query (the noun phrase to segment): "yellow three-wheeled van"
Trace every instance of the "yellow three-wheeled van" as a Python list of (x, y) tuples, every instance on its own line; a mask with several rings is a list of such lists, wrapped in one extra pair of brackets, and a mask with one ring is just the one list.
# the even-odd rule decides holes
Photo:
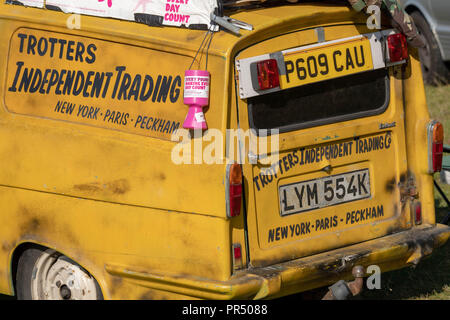
[[(348, 289), (355, 289), (354, 276), (366, 278), (368, 266), (376, 265), (383, 272), (415, 264), (449, 239), (450, 227), (435, 222), (432, 174), (441, 168), (442, 124), (429, 118), (417, 51), (407, 46), (404, 36), (383, 21), (382, 28), (369, 29), (366, 15), (337, 2), (286, 4), (237, 11), (229, 16), (254, 27), (240, 30), (240, 36), (223, 30), (216, 32), (170, 27), (156, 27), (130, 21), (81, 15), (78, 28), (67, 28), (70, 14), (55, 10), (22, 6), (15, 2), (0, 4), (0, 159), (0, 293), (30, 299), (258, 299), (278, 297), (330, 285), (341, 280), (349, 281)], [(207, 122), (208, 130), (187, 130), (182, 127), (190, 106), (183, 103), (185, 69), (209, 71), (209, 104), (197, 120)]]

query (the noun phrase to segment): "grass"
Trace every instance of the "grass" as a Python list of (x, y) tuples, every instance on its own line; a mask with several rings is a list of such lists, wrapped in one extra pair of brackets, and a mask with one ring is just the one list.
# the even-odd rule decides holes
[[(381, 290), (363, 291), (362, 298), (371, 299), (389, 300), (396, 299), (421, 300), (450, 300), (450, 241), (447, 244), (437, 250), (427, 259), (418, 264), (416, 268), (407, 268), (386, 273), (381, 275)], [(431, 117), (440, 121), (444, 126), (445, 144), (450, 144), (450, 85), (445, 86), (436, 87), (426, 86), (427, 101)], [(441, 221), (450, 209), (446, 207), (445, 202), (436, 190), (435, 193), (436, 217), (437, 221)], [(445, 185), (440, 182), (438, 174), (435, 174), (435, 179), (448, 198), (450, 198), (450, 185)]]
[(444, 128), (444, 143), (448, 145), (450, 144), (450, 84), (445, 86), (434, 87), (432, 86), (426, 86), (426, 92), (427, 102), (430, 112), (431, 117), (439, 121), (443, 124)]

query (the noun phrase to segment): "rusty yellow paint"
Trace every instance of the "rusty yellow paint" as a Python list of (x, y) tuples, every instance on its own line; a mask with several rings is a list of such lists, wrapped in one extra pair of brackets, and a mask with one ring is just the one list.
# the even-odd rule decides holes
[[(350, 244), (380, 237), (386, 234), (407, 229), (412, 226), (409, 204), (399, 201), (401, 197), (399, 185), (408, 175), (406, 150), (404, 142), (405, 138), (403, 101), (401, 88), (402, 84), (391, 69), (390, 74), (390, 103), (386, 112), (374, 116), (348, 121), (344, 124), (336, 123), (280, 134), (280, 159), (291, 151), (301, 146), (312, 149), (343, 142), (352, 143), (353, 152), (351, 157), (344, 157), (328, 160), (324, 158), (309, 165), (306, 169), (298, 166), (290, 169), (288, 177), (271, 184), (257, 191), (255, 185), (250, 190), (254, 197), (254, 202), (249, 201), (249, 240), (253, 265), (262, 266), (296, 257), (301, 257)], [(282, 217), (278, 214), (260, 214), (273, 207), (272, 211), (279, 212), (279, 202), (276, 196), (280, 184), (284, 185), (329, 176), (321, 169), (329, 165), (333, 168), (332, 175), (369, 168), (374, 188), (374, 196), (366, 200), (363, 205), (357, 202), (348, 203), (344, 206), (333, 206), (310, 212), (308, 215), (293, 215)], [(360, 221), (355, 225), (341, 227), (337, 230), (318, 230), (310, 237), (299, 237), (294, 239), (287, 237), (278, 241), (271, 241), (268, 233), (278, 227), (285, 227), (335, 216), (345, 224), (348, 212), (369, 208), (377, 208), (383, 205), (383, 216), (370, 221)], [(355, 137), (362, 139), (369, 136), (380, 137), (391, 143), (391, 147), (382, 151), (359, 154), (355, 152)], [(244, 165), (244, 176), (257, 176), (267, 171), (268, 165)], [(239, 112), (242, 128), (247, 130), (249, 121), (247, 112)], [(396, 127), (380, 131), (380, 123), (395, 123)], [(395, 159), (390, 170), (386, 170), (386, 159)], [(240, 108), (247, 109), (245, 101), (239, 101)], [(425, 128), (420, 134), (426, 135)], [(278, 51), (276, 46), (271, 51)], [(328, 29), (324, 27), (326, 35)]]
[[(184, 69), (191, 63), (191, 57), (183, 55), (168, 53), (120, 43), (70, 35), (65, 33), (23, 28), (19, 28), (12, 35), (9, 48), (7, 81), (8, 89), (5, 94), (5, 107), (12, 113), (77, 123), (169, 140), (172, 133), (182, 126), (185, 115), (185, 107), (181, 98)], [(57, 39), (72, 44), (72, 54), (68, 53), (62, 45), (47, 45), (47, 54), (41, 55), (45, 50), (45, 45), (37, 46), (35, 55), (29, 53), (31, 37), (41, 44), (41, 39)], [(47, 81), (47, 85), (38, 87), (36, 74), (37, 70), (42, 71), (42, 81)], [(179, 58), (178, 68), (174, 68), (170, 62)], [(150, 103), (157, 106), (156, 110), (149, 107)], [(61, 60), (69, 60), (62, 65), (58, 65)], [(21, 80), (29, 78), (29, 84)], [(130, 88), (126, 92), (120, 88)], [(34, 89), (37, 94), (30, 94)], [(91, 84), (83, 86), (83, 82)]]
[(128, 266), (112, 265), (106, 265), (106, 271), (111, 274), (122, 277), (127, 281), (138, 285), (160, 290), (179, 293), (203, 299), (259, 299), (279, 297), (288, 294), (293, 286), (296, 293), (299, 287), (306, 288), (312, 284), (312, 288), (329, 284), (339, 279), (351, 279), (351, 271), (353, 266), (358, 265), (367, 266), (377, 263), (385, 272), (415, 263), (426, 255), (431, 253), (433, 249), (441, 246), (448, 240), (450, 233), (446, 226), (440, 225), (433, 227), (428, 225), (402, 233), (388, 236), (381, 240), (374, 240), (361, 244), (310, 257), (277, 264), (271, 266), (238, 273), (227, 281), (212, 281), (201, 277), (183, 276), (165, 273), (161, 274), (144, 271), (139, 271)]
[[(251, 177), (262, 168), (244, 164), (246, 225), (243, 214), (233, 220), (226, 217), (225, 184), (226, 164), (173, 164), (170, 154), (176, 142), (170, 139), (171, 123), (182, 123), (187, 112), (177, 78), (182, 79), (206, 32), (174, 28), (154, 28), (130, 22), (82, 16), (80, 30), (65, 28), (68, 15), (58, 12), (1, 4), (0, 8), (0, 27), (2, 31), (0, 46), (0, 73), (3, 80), (0, 86), (0, 157), (2, 164), (0, 171), (0, 293), (13, 294), (13, 257), (17, 249), (30, 243), (42, 245), (61, 252), (80, 264), (98, 280), (105, 299), (172, 299), (197, 298), (220, 299), (242, 298), (259, 299), (280, 296), (321, 286), (350, 275), (349, 266), (334, 274), (343, 257), (354, 256), (353, 264), (379, 264), (385, 271), (405, 266), (408, 259), (413, 263), (422, 256), (415, 240), (420, 239), (437, 247), (449, 239), (449, 229), (435, 224), (431, 177), (427, 173), (425, 126), (429, 121), (418, 60), (414, 51), (406, 68), (392, 68), (389, 75), (391, 103), (386, 113), (341, 124), (333, 124), (280, 135), (280, 149), (287, 150), (303, 146), (315, 146), (375, 133), (395, 138), (395, 148), (370, 157), (372, 176), (382, 180), (386, 190), (378, 188), (367, 206), (375, 206), (377, 201), (385, 203), (386, 216), (369, 224), (359, 224), (347, 232), (333, 233), (321, 231), (311, 238), (290, 242), (285, 240), (276, 245), (269, 243), (265, 232), (279, 222), (268, 215), (256, 218), (257, 208), (278, 212), (273, 195), (277, 194), (276, 183), (256, 202)], [(368, 32), (364, 17), (341, 5), (320, 6), (299, 4), (235, 13), (233, 17), (255, 25), (253, 31), (242, 31), (241, 38), (222, 31), (215, 34), (209, 50), (208, 69), (212, 75), (210, 105), (204, 112), (209, 126), (225, 134), (225, 129), (248, 128), (247, 102), (236, 98), (234, 70), (234, 58), (249, 57), (317, 42), (313, 27), (324, 26), (326, 41)], [(117, 72), (116, 66), (124, 66), (132, 78), (128, 84), (132, 88), (137, 75), (151, 75), (155, 88), (159, 76), (173, 79), (167, 97), (158, 102), (159, 94), (144, 101), (132, 95), (118, 99), (119, 92), (113, 97), (113, 83), (103, 98), (89, 92), (75, 96), (54, 94), (57, 84), (48, 92), (23, 93), (19, 79), (26, 68), (81, 70), (85, 72)], [(37, 37), (49, 37), (95, 45), (95, 63), (73, 61), (21, 52), (21, 34)], [(398, 185), (408, 176), (416, 179), (424, 215), (424, 227), (413, 227), (408, 204), (400, 206), (401, 189)], [(74, 103), (77, 112), (80, 104), (99, 109), (96, 118), (84, 118), (67, 114), (60, 101)], [(171, 121), (166, 131), (166, 121), (160, 131), (134, 124), (141, 115)], [(232, 260), (232, 243), (242, 245), (243, 269), (234, 271)], [(397, 172), (379, 169), (386, 157), (398, 157)], [(317, 172), (326, 162), (314, 164), (306, 175), (310, 178), (326, 176)], [(365, 157), (358, 155), (353, 160), (352, 169), (364, 168)], [(129, 114), (126, 125), (117, 114), (105, 118), (106, 110)], [(398, 126), (389, 130), (379, 131), (379, 123), (396, 122)], [(204, 68), (205, 56), (200, 53), (192, 68)], [(331, 207), (316, 216), (335, 214), (338, 209)], [(331, 163), (340, 174), (344, 162)], [(207, 140), (213, 134), (206, 132), (203, 138)]]
[(421, 80), (422, 73), (417, 49), (410, 48), (410, 63), (404, 71), (406, 75), (403, 80), (403, 88), (405, 99), (405, 107), (406, 141), (409, 171), (413, 173), (417, 180), (422, 204), (423, 218), (425, 223), (435, 224), (435, 218), (434, 195), (433, 177), (428, 172), (428, 160), (427, 153), (419, 150), (427, 150), (428, 145), (427, 138), (423, 133), (430, 120), (429, 112), (427, 107), (423, 82)]

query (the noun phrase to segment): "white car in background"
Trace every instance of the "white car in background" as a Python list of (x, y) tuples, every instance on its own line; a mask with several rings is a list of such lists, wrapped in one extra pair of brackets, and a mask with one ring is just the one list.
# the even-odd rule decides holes
[(419, 51), (423, 72), (425, 82), (429, 84), (449, 83), (450, 79), (450, 73), (449, 69), (450, 65), (450, 0), (399, 0), (399, 2), (408, 13), (412, 16), (419, 31), (425, 38), (427, 42), (427, 46)]

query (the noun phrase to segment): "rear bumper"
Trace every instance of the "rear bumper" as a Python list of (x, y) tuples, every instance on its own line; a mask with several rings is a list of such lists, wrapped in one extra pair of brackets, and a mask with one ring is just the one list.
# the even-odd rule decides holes
[(277, 264), (266, 267), (247, 269), (237, 273), (228, 281), (215, 281), (197, 277), (154, 274), (133, 271), (128, 268), (114, 265), (107, 265), (106, 269), (108, 273), (133, 282), (138, 285), (205, 299), (253, 299), (272, 298), (328, 285), (341, 279), (348, 280), (352, 278), (351, 271), (354, 265), (361, 265), (365, 267), (372, 265), (378, 265), (382, 272), (398, 269), (412, 264), (416, 264), (424, 257), (431, 254), (434, 249), (443, 245), (450, 236), (450, 227), (438, 224), (434, 226), (426, 225), (373, 240), (307, 257)]

